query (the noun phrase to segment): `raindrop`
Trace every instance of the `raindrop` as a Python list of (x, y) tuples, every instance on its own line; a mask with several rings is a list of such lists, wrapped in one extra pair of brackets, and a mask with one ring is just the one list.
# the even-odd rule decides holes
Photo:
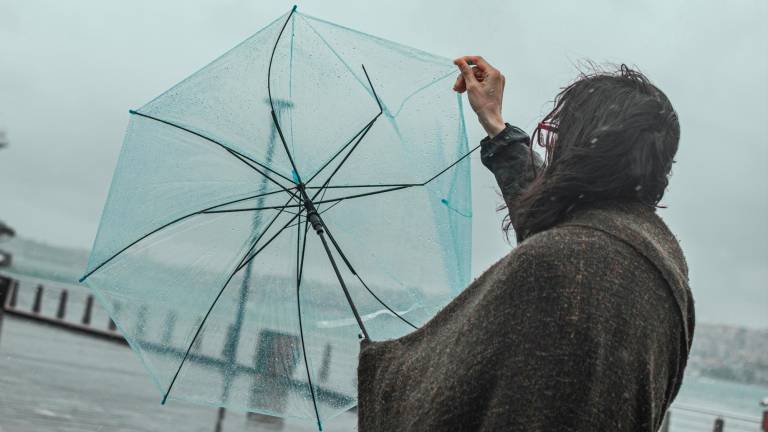
[(595, 144), (598, 140), (598, 138), (597, 137), (593, 137), (590, 141), (591, 144)]
[(636, 191), (640, 191), (642, 189), (642, 185), (638, 185), (634, 188), (635, 190)]

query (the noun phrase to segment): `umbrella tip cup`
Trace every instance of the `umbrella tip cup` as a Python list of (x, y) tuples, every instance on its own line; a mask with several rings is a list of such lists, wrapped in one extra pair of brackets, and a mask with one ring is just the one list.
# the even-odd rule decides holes
[(295, 12), (297, 10), (297, 6), (295, 3), (292, 7), (291, 12)]

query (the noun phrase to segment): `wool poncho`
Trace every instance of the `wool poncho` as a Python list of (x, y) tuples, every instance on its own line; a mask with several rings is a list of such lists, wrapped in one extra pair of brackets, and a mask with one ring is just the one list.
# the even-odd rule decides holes
[[(557, 225), (522, 240), (509, 254), (495, 263), (423, 327), (399, 339), (379, 342), (362, 341), (358, 373), (360, 431), (658, 431), (665, 412), (680, 388), (694, 329), (693, 301), (688, 285), (687, 266), (678, 242), (653, 209), (638, 203), (604, 202), (581, 206)], [(530, 164), (540, 162), (527, 151), (528, 138), (522, 130), (509, 126), (498, 137), (482, 141), (482, 161), (494, 173), (508, 204), (530, 178)]]

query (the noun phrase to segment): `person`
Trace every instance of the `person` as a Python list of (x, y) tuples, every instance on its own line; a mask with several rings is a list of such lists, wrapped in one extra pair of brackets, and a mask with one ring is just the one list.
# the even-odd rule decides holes
[[(396, 340), (378, 342), (362, 340), (358, 369), (359, 431), (657, 431), (681, 384), (694, 332), (694, 308), (685, 260), (679, 243), (656, 212), (667, 186), (680, 135), (678, 117), (668, 98), (641, 73), (623, 65), (616, 70), (583, 74), (556, 97), (554, 107), (533, 132), (532, 139), (521, 129), (504, 122), (501, 112), (505, 77), (481, 57), (467, 56), (454, 61), (461, 71), (453, 90), (465, 93), (488, 136), (481, 141), (481, 162), (495, 175), (508, 211), (504, 228), (514, 230), (518, 246), (482, 274), (436, 316), (414, 332)], [(534, 143), (544, 146), (544, 160), (533, 149)]]

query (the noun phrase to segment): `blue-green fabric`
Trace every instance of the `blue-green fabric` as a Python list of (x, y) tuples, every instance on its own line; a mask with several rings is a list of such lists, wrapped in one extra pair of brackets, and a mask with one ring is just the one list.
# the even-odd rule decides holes
[[(411, 186), (385, 193), (357, 196), (390, 188), (387, 184), (422, 184), (468, 153), (460, 99), (450, 88), (456, 71), (449, 60), (295, 12), (280, 18), (132, 114), (84, 280), (93, 289), (148, 370), (162, 395), (178, 399), (286, 417), (300, 417), (320, 423), (356, 404), (356, 370), (360, 332), (317, 234), (309, 226), (296, 184), (301, 178), (344, 257), (334, 248), (334, 258), (373, 340), (399, 337), (414, 329), (383, 306), (382, 302), (411, 323), (419, 327), (464, 288), (470, 279), (471, 211), (469, 161), (468, 157), (422, 186)], [(374, 90), (384, 111), (357, 145), (347, 145), (380, 112)], [(271, 117), (272, 105), (284, 135), (285, 147)]]

